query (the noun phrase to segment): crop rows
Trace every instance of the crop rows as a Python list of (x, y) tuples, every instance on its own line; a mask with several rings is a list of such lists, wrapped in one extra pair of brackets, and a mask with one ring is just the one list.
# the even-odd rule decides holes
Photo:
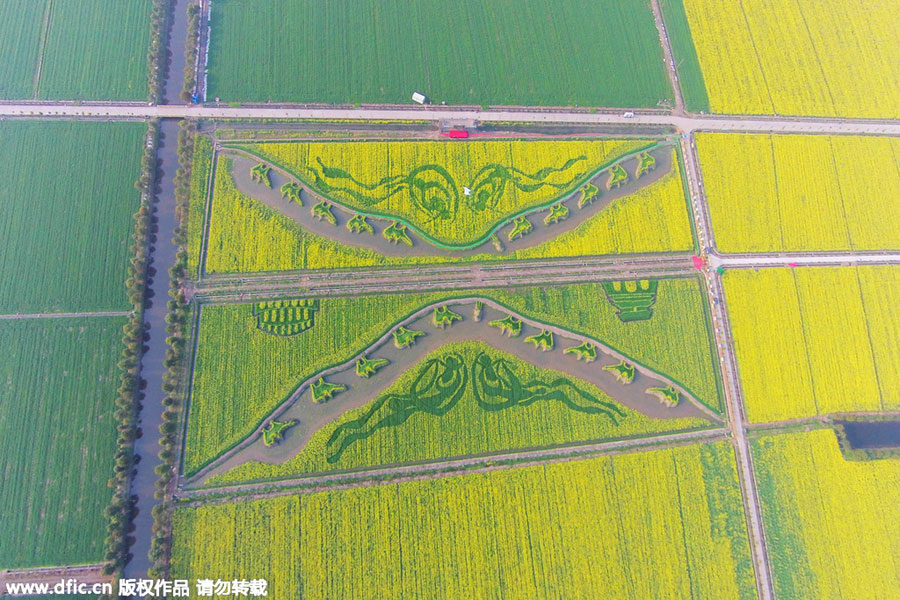
[(740, 374), (749, 419), (755, 423), (853, 411), (900, 410), (900, 379), (896, 367), (900, 357), (900, 314), (897, 291), (900, 287), (900, 269), (888, 266), (859, 267), (747, 270), (725, 272), (724, 281)]
[(33, 96), (33, 83), (37, 59), (41, 46), (41, 40), (46, 3), (33, 0), (0, 0), (0, 14), (4, 15), (0, 23), (0, 54), (3, 58), (0, 62), (0, 98), (8, 99), (29, 98)]
[(151, 0), (134, 0), (114, 3), (114, 9), (107, 0), (0, 0), (0, 13), (4, 17), (0, 29), (0, 53), (4, 58), (0, 67), (0, 98), (12, 99), (111, 100), (144, 100), (148, 93), (146, 55), (149, 45)]
[(641, 253), (690, 251), (694, 243), (681, 173), (673, 153), (673, 170), (656, 183), (640, 189), (633, 194), (613, 201), (609, 206), (571, 231), (536, 246), (516, 251), (514, 255), (516, 259), (558, 257), (565, 256), (593, 256), (607, 254), (636, 254)]
[(133, 227), (132, 215), (139, 205), (139, 194), (132, 185), (141, 172), (140, 159), (145, 125), (137, 123), (20, 122), (0, 122), (0, 170), (7, 175), (0, 193), (0, 313), (124, 310), (129, 308), (124, 283), (129, 262), (129, 242)]
[(895, 460), (847, 461), (842, 455), (834, 434), (830, 429), (763, 437), (754, 441), (752, 446), (776, 595), (780, 598), (814, 599), (823, 598), (890, 598), (900, 587), (900, 548), (896, 542), (900, 537), (900, 464)]
[(730, 447), (724, 443), (662, 450), (488, 473), (358, 488), (246, 503), (179, 509), (175, 517), (173, 572), (178, 577), (254, 572), (276, 580), (275, 597), (326, 598), (440, 597), (455, 598), (637, 598), (686, 597), (753, 598), (755, 589), (737, 479)]
[(223, 504), (176, 511), (173, 517), (173, 529), (177, 532), (176, 547), (172, 555), (172, 573), (178, 573), (178, 578), (222, 579), (230, 582), (235, 579), (252, 580), (262, 578), (267, 580), (267, 598), (300, 598), (300, 505), (295, 497), (286, 497), (235, 504)]
[(698, 136), (697, 143), (717, 246), (724, 252), (837, 251), (900, 250), (900, 204), (894, 200), (900, 185), (900, 140), (877, 137), (732, 134), (707, 133)]
[[(200, 318), (197, 355), (188, 420), (185, 471), (191, 473), (252, 432), (267, 414), (285, 399), (300, 383), (326, 367), (347, 361), (390, 330), (394, 324), (422, 307), (459, 294), (447, 293), (391, 295), (356, 298), (324, 298), (312, 329), (292, 337), (271, 336), (259, 331), (250, 305), (204, 306)], [(482, 290), (471, 294), (490, 297), (520, 314), (601, 340), (650, 368), (674, 378), (709, 406), (718, 407), (719, 399), (716, 376), (698, 281), (691, 279), (661, 281), (651, 320), (622, 323), (614, 307), (599, 299), (606, 297), (599, 283), (558, 287)]]
[(673, 96), (661, 64), (661, 51), (649, 6), (638, 0), (599, 4), (588, 0), (566, 0), (554, 3), (552, 10), (538, 0), (500, 0), (489, 5), (473, 0), (463, 0), (450, 4), (437, 0), (420, 0), (390, 6), (376, 0), (320, 2), (309, 0), (270, 0), (262, 6), (245, 0), (220, 0), (212, 11), (208, 96), (226, 101), (252, 101), (409, 103), (412, 92), (419, 90), (436, 103), (473, 104), (627, 106), (655, 106), (659, 99)]
[(121, 331), (127, 319), (93, 317), (89, 319), (68, 319), (4, 321), (0, 325), (0, 452), (0, 471), (3, 475), (3, 526), (0, 530), (0, 568), (102, 562), (107, 520), (104, 513), (113, 492), (104, 483), (112, 475), (116, 433), (113, 411), (119, 373), (116, 364), (121, 352)]
[(896, 32), (900, 26), (895, 3), (889, 0), (846, 0), (824, 4), (816, 0), (799, 0), (795, 2), (773, 2), (766, 0), (720, 3), (703, 0), (683, 0), (711, 106), (713, 112), (734, 113), (887, 118), (900, 118), (900, 97), (895, 92), (900, 77), (900, 44), (896, 44)]

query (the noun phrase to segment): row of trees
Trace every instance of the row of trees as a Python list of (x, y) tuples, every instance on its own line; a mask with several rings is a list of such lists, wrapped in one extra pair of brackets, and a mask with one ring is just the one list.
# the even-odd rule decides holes
[(132, 256), (125, 287), (133, 310), (123, 330), (123, 354), (118, 364), (120, 371), (120, 385), (117, 392), (115, 415), (118, 433), (114, 472), (108, 483), (114, 490), (111, 502), (106, 511), (108, 519), (104, 573), (120, 575), (124, 566), (130, 558), (130, 547), (133, 543), (133, 522), (136, 499), (132, 494), (131, 487), (137, 460), (134, 450), (134, 442), (139, 435), (138, 422), (140, 409), (142, 381), (140, 373), (141, 360), (146, 339), (143, 315), (149, 257), (149, 237), (151, 233), (151, 201), (156, 183), (158, 166), (156, 155), (159, 131), (157, 122), (149, 122), (140, 178), (135, 185), (141, 192), (141, 204), (135, 215), (131, 249)]
[(181, 418), (185, 397), (188, 365), (187, 360), (190, 309), (184, 291), (184, 285), (187, 275), (187, 262), (186, 239), (191, 170), (196, 123), (185, 120), (181, 122), (178, 140), (178, 154), (180, 167), (175, 178), (176, 214), (178, 223), (173, 240), (178, 247), (175, 264), (169, 269), (170, 281), (167, 321), (167, 351), (165, 363), (166, 372), (163, 377), (163, 389), (166, 394), (164, 401), (163, 422), (160, 426), (160, 458), (162, 462), (155, 471), (158, 476), (155, 495), (159, 502), (153, 509), (154, 520), (150, 556), (154, 564), (150, 576), (162, 578), (168, 577), (172, 538), (172, 514), (174, 510), (174, 489), (178, 463)]
[(196, 0), (192, 0), (188, 6), (187, 11), (188, 16), (186, 40), (185, 41), (185, 56), (184, 77), (183, 88), (181, 94), (181, 99), (186, 102), (191, 102), (193, 93), (197, 82), (197, 73), (195, 69), (197, 62), (200, 37), (201, 13), (199, 4)]
[[(132, 482), (139, 457), (135, 455), (134, 442), (141, 434), (138, 427), (142, 397), (141, 359), (145, 350), (146, 332), (143, 315), (146, 294), (152, 221), (151, 216), (151, 202), (154, 196), (158, 173), (157, 147), (159, 139), (159, 127), (157, 122), (149, 122), (144, 145), (140, 177), (134, 185), (141, 191), (141, 203), (134, 217), (134, 227), (126, 289), (132, 309), (128, 322), (123, 328), (123, 351), (118, 366), (120, 370), (120, 384), (117, 391), (115, 419), (118, 433), (113, 476), (107, 482), (114, 490), (111, 501), (106, 510), (107, 528), (104, 574), (121, 577), (125, 565), (131, 558), (130, 549), (134, 542), (134, 519), (137, 498), (132, 493)], [(173, 0), (154, 0), (150, 22), (150, 45), (147, 54), (149, 101), (156, 103), (161, 99), (164, 68), (163, 61)]]
[(170, 20), (174, 7), (174, 0), (153, 0), (150, 23), (150, 45), (146, 57), (148, 73), (149, 102), (156, 104), (162, 99), (167, 55), (167, 43)]

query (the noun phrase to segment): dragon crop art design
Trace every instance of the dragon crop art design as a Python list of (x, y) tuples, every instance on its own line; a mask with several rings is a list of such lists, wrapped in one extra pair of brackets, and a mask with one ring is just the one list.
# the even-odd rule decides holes
[(547, 381), (536, 380), (522, 381), (515, 372), (510, 361), (503, 358), (492, 359), (487, 353), (482, 352), (474, 359), (472, 367), (472, 378), (474, 398), (481, 408), (490, 411), (496, 411), (518, 406), (525, 407), (537, 402), (556, 401), (563, 403), (570, 409), (579, 412), (604, 415), (618, 425), (618, 419), (625, 416), (624, 411), (612, 402), (605, 402), (575, 386), (569, 379), (560, 377)]
[(380, 396), (366, 413), (357, 419), (341, 424), (332, 434), (327, 442), (329, 448), (334, 448), (327, 460), (331, 463), (336, 462), (347, 448), (358, 441), (369, 437), (381, 428), (401, 425), (411, 416), (419, 411), (436, 416), (441, 416), (454, 407), (465, 391), (469, 373), (460, 355), (454, 353), (441, 358), (433, 358), (426, 361), (406, 392), (402, 394), (387, 394)]
[(584, 173), (578, 172), (565, 181), (553, 183), (547, 180), (553, 174), (567, 172), (580, 162), (586, 160), (586, 155), (568, 159), (561, 167), (545, 167), (532, 174), (526, 173), (514, 167), (497, 164), (490, 164), (485, 166), (476, 173), (471, 184), (467, 187), (471, 189), (470, 195), (466, 197), (469, 207), (473, 210), (478, 212), (496, 208), (500, 198), (505, 194), (508, 183), (512, 185), (518, 190), (524, 192), (534, 192), (546, 186), (561, 190), (573, 184)]
[[(459, 186), (451, 173), (443, 166), (436, 164), (421, 165), (402, 175), (387, 176), (368, 184), (345, 170), (327, 165), (317, 156), (318, 167), (305, 167), (315, 188), (322, 194), (343, 195), (365, 206), (375, 207), (397, 194), (406, 193), (411, 204), (426, 217), (427, 221), (455, 219), (461, 206), (471, 211), (480, 212), (496, 209), (501, 199), (511, 186), (522, 192), (531, 193), (548, 186), (561, 191), (570, 186), (585, 173), (575, 170), (576, 165), (586, 160), (586, 155), (569, 159), (558, 167), (545, 167), (533, 173), (527, 173), (517, 168), (496, 163), (486, 165), (476, 172), (471, 182), (466, 187)], [(564, 181), (551, 181), (550, 177), (557, 174), (565, 175)]]
[(560, 402), (573, 411), (606, 417), (616, 425), (626, 413), (614, 403), (604, 401), (582, 390), (567, 378), (559, 377), (546, 380), (532, 379), (523, 381), (516, 372), (515, 363), (503, 358), (493, 358), (485, 352), (479, 352), (468, 366), (460, 354), (452, 353), (425, 361), (406, 392), (382, 394), (361, 417), (337, 426), (327, 442), (329, 463), (336, 463), (345, 451), (354, 444), (371, 436), (383, 428), (400, 426), (416, 412), (441, 417), (454, 408), (468, 389), (479, 407), (486, 411), (499, 411), (517, 407), (527, 407), (538, 402)]
[(325, 165), (320, 158), (315, 158), (320, 168), (306, 167), (306, 171), (311, 175), (315, 187), (323, 194), (345, 195), (366, 206), (375, 206), (401, 192), (406, 192), (413, 205), (430, 219), (453, 219), (458, 208), (460, 195), (453, 177), (444, 167), (434, 164), (424, 165), (414, 169), (405, 175), (396, 175), (384, 177), (373, 183), (365, 183), (343, 169)]

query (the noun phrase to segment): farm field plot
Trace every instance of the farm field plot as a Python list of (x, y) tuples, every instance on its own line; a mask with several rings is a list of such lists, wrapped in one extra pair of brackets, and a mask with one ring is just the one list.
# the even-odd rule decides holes
[(775, 135), (703, 133), (697, 136), (697, 144), (717, 247), (724, 252), (839, 251), (900, 250), (900, 204), (896, 200), (900, 184), (900, 140), (884, 137)]
[[(598, 4), (587, 0), (567, 0), (555, 3), (552, 11), (545, 2), (504, 0), (487, 5), (471, 0), (449, 4), (436, 0), (423, 0), (388, 6), (376, 0), (321, 3), (310, 0), (272, 0), (263, 6), (246, 0), (222, 0), (212, 11), (212, 30), (209, 53), (208, 98), (225, 101), (327, 103), (410, 103), (410, 95), (418, 89), (436, 103), (465, 104), (633, 106), (656, 106), (658, 100), (673, 97), (663, 67), (661, 50), (649, 5), (637, 0)], [(589, 73), (583, 65), (593, 65)]]
[[(292, 336), (268, 335), (260, 330), (252, 305), (207, 305), (202, 308), (197, 335), (197, 344), (187, 430), (184, 469), (189, 475), (253, 432), (263, 419), (304, 381), (323, 370), (352, 359), (391, 331), (407, 317), (442, 301), (457, 298), (484, 297), (524, 317), (599, 340), (634, 361), (670, 378), (706, 405), (719, 410), (719, 390), (699, 281), (692, 278), (659, 281), (650, 319), (622, 322), (614, 306), (606, 301), (602, 284), (479, 290), (465, 293), (449, 292), (317, 299), (312, 324), (307, 330)], [(502, 331), (484, 322), (485, 335), (499, 337)], [(468, 321), (474, 319), (470, 310), (461, 316)], [(438, 335), (432, 325), (426, 337)]]
[(204, 217), (206, 205), (208, 181), (212, 164), (213, 152), (212, 142), (209, 137), (197, 133), (194, 138), (187, 221), (187, 239), (188, 271), (189, 276), (195, 278), (199, 276), (199, 259), (202, 240), (204, 236)]
[[(637, 179), (629, 170), (627, 188), (605, 190), (608, 168), (586, 184), (586, 180), (613, 160), (625, 160), (631, 170), (639, 159), (626, 157), (655, 143), (651, 140), (611, 140), (607, 141), (519, 141), (456, 143), (423, 142), (258, 144), (249, 149), (307, 180), (317, 196), (300, 192), (302, 207), (281, 198), (277, 189), (247, 183), (246, 164), (221, 155), (217, 159), (205, 260), (198, 258), (207, 274), (386, 265), (422, 264), (458, 261), (479, 261), (671, 251), (688, 252), (695, 246), (678, 154), (665, 145), (653, 151), (660, 163), (659, 170)], [(347, 232), (354, 220), (339, 205), (356, 215), (387, 215), (405, 224), (406, 245), (385, 243), (391, 219), (363, 218), (372, 231)], [(309, 214), (319, 206), (321, 197), (335, 199), (335, 224), (319, 223)], [(532, 207), (525, 218), (531, 229), (521, 239), (513, 239), (510, 217)], [(555, 202), (561, 202), (567, 212), (558, 224), (547, 221)], [(328, 181), (318, 161), (341, 166), (328, 169)], [(192, 197), (192, 214), (204, 199)], [(242, 192), (236, 184), (237, 178), (245, 179)], [(433, 181), (438, 170), (446, 174)]]
[(788, 3), (763, 0), (717, 3), (700, 0), (683, 0), (685, 10), (712, 110), (719, 113), (797, 115), (877, 118), (900, 118), (900, 98), (895, 92), (900, 81), (900, 45), (896, 44), (896, 33), (900, 27), (900, 14), (891, 0), (848, 0), (823, 4), (817, 0), (800, 0)]
[(124, 283), (128, 265), (134, 212), (138, 209), (140, 197), (133, 185), (140, 175), (142, 146), (146, 127), (143, 123), (14, 122), (0, 123), (0, 169), (5, 183), (0, 189), (0, 313), (108, 311), (129, 309)]
[(317, 192), (364, 214), (388, 216), (406, 223), (437, 243), (452, 246), (464, 246), (488, 235), (492, 225), (527, 208), (542, 205), (577, 189), (588, 176), (618, 158), (654, 144), (651, 140), (518, 141), (433, 142), (267, 143), (241, 146), (246, 150), (284, 168)]
[[(526, 361), (479, 341), (449, 343), (427, 355), (372, 401), (321, 427), (295, 457), (280, 465), (248, 462), (209, 482), (218, 483), (282, 478), (333, 469), (348, 469), (480, 454), (499, 449), (531, 448), (571, 442), (645, 435), (670, 431), (707, 427), (711, 424), (701, 417), (654, 419), (622, 405), (596, 386), (563, 372), (534, 365), (548, 361), (542, 356)], [(401, 424), (392, 420), (399, 412), (391, 405), (402, 401), (416, 407), (441, 399), (441, 410), (431, 414), (423, 409)]]
[(0, 0), (0, 13), (3, 17), (0, 21), (0, 53), (4, 58), (0, 63), (0, 98), (8, 99), (31, 98), (34, 92), (34, 74), (37, 57), (40, 51), (42, 31), (42, 20), (44, 16), (46, 2), (40, 2), (32, 0)]
[(900, 587), (900, 548), (896, 542), (900, 537), (900, 460), (846, 461), (841, 453), (832, 430), (817, 431), (762, 437), (752, 442), (764, 522), (776, 593), (779, 598), (813, 599), (828, 598), (890, 598)]
[(723, 279), (740, 375), (749, 419), (753, 422), (766, 422), (843, 412), (900, 410), (900, 390), (896, 365), (900, 359), (900, 311), (897, 307), (900, 296), (900, 269), (890, 266), (866, 266), (862, 267), (823, 267), (727, 271)]
[(144, 100), (148, 93), (146, 57), (150, 41), (151, 0), (137, 0), (114, 3), (114, 8), (106, 0), (0, 0), (0, 13), (4, 17), (0, 29), (0, 50), (5, 59), (0, 68), (0, 99), (77, 100)]
[(0, 359), (0, 471), (3, 475), (4, 518), (0, 536), (0, 568), (21, 568), (39, 566), (96, 563), (103, 560), (107, 520), (104, 514), (112, 493), (105, 483), (112, 476), (116, 434), (114, 402), (119, 381), (117, 364), (121, 351), (121, 334), (126, 318), (93, 317), (84, 319), (34, 319), (0, 322), (0, 345), (4, 349)]
[(427, 480), (248, 502), (177, 509), (174, 520), (173, 575), (185, 577), (262, 573), (275, 583), (275, 597), (335, 598), (417, 597), (530, 598), (680, 598), (689, 597), (752, 598), (755, 588), (737, 478), (730, 446), (721, 443)]

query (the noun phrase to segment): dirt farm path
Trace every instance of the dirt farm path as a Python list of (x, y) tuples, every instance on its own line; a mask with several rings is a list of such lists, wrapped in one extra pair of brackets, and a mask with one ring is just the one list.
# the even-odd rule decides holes
[(21, 313), (0, 315), (0, 320), (16, 320), (33, 319), (56, 318), (72, 318), (95, 317), (115, 317), (128, 316), (132, 313), (129, 311), (110, 311), (108, 312), (91, 312), (69, 313)]
[(0, 570), (0, 596), (5, 595), (5, 585), (10, 583), (39, 584), (43, 583), (54, 585), (65, 579), (76, 579), (78, 583), (90, 585), (96, 583), (104, 583), (112, 581), (112, 576), (103, 574), (103, 564), (90, 564), (86, 565), (42, 567), (26, 569), (16, 569)]

